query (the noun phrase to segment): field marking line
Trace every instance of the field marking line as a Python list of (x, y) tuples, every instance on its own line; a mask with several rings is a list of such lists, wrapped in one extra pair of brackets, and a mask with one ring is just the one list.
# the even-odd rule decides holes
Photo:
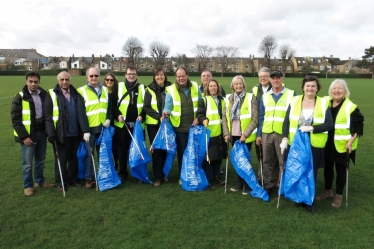
[(10, 96), (6, 97), (1, 97), (0, 99), (2, 99), (13, 98), (15, 96)]

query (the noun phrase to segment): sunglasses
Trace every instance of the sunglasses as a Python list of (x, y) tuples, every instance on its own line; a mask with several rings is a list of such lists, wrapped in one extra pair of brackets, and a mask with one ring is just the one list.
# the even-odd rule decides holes
[(111, 79), (105, 79), (105, 81), (108, 81), (113, 82), (115, 80)]
[(89, 75), (90, 78), (96, 77), (97, 78), (100, 76), (98, 75)]

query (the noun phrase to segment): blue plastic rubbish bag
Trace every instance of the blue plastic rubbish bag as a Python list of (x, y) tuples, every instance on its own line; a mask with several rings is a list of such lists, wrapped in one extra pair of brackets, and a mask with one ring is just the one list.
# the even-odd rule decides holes
[(165, 119), (161, 121), (161, 122), (159, 130), (153, 142), (151, 150), (152, 149), (159, 149), (167, 151), (167, 153), (166, 160), (164, 164), (163, 171), (165, 178), (167, 178), (173, 163), (174, 158), (176, 153), (176, 144), (175, 139), (176, 135), (173, 127), (168, 119)]
[(250, 192), (251, 196), (253, 197), (262, 199), (264, 201), (269, 201), (269, 196), (267, 192), (260, 186), (258, 182), (257, 177), (251, 165), (251, 157), (248, 149), (246, 144), (242, 142), (236, 141), (233, 147), (230, 152), (231, 161), (238, 175), (243, 178), (252, 190)]
[(79, 145), (76, 156), (77, 156), (78, 160), (78, 173), (77, 178), (83, 180), (85, 179), (85, 157), (87, 153), (87, 152), (84, 140), (79, 143)]
[(134, 139), (132, 140), (130, 145), (129, 156), (130, 174), (141, 181), (152, 184), (152, 182), (149, 178), (148, 173), (147, 164), (151, 162), (151, 159), (149, 155), (146, 147), (144, 135), (142, 127), (140, 121), (137, 120), (134, 127), (132, 135)]
[(204, 159), (206, 152), (206, 145), (209, 144), (210, 130), (201, 125), (191, 126), (188, 136), (188, 143), (183, 155), (182, 166), (180, 178), (182, 182), (182, 189), (188, 191), (199, 191), (204, 190), (208, 188), (209, 184), (204, 171), (202, 168), (202, 163)]
[(297, 203), (304, 203), (308, 205), (312, 205), (314, 199), (315, 193), (315, 185), (313, 165), (313, 158), (311, 149), (310, 140), (308, 133), (297, 130), (297, 131), (290, 147), (287, 159), (280, 192), (282, 194), (288, 199)]
[(116, 172), (114, 167), (114, 163), (112, 155), (112, 137), (115, 130), (113, 126), (109, 126), (108, 128), (104, 127), (100, 136), (98, 140), (100, 144), (99, 160), (98, 175), (98, 186), (101, 191), (107, 190), (115, 187), (121, 184), (121, 182)]

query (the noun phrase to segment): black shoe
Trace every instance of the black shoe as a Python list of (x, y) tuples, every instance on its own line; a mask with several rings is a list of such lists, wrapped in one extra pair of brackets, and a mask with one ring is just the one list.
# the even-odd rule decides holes
[(242, 192), (243, 195), (249, 195), (250, 189), (250, 187), (246, 184), (244, 184)]
[(310, 213), (315, 213), (316, 211), (316, 210), (313, 205), (309, 205), (305, 204), (305, 209)]
[(209, 182), (209, 187), (212, 189), (216, 188), (215, 187), (214, 183), (212, 179), (208, 180)]
[(242, 183), (238, 183), (238, 184), (231, 188), (230, 189), (231, 191), (236, 192), (243, 189), (243, 184)]
[(225, 181), (221, 180), (217, 175), (215, 178), (215, 182), (220, 185), (225, 185)]
[(273, 188), (265, 188), (265, 191), (269, 194), (267, 195), (271, 195), (273, 191)]
[(72, 182), (74, 183), (69, 183), (69, 185), (77, 187), (83, 187), (83, 185), (78, 182)]

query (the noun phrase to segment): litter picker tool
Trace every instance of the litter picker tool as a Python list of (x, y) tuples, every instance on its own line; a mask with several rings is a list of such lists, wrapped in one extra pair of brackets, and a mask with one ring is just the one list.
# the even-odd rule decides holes
[(263, 156), (262, 145), (260, 142), (259, 149), (259, 158), (260, 168), (261, 180), (261, 184), (262, 188), (264, 186), (263, 173)]
[(346, 208), (347, 210), (348, 202), (348, 179), (349, 173), (348, 175), (349, 170), (350, 156), (348, 148), (347, 150), (347, 158), (346, 173)]
[(285, 149), (283, 153), (284, 153), (283, 156), (283, 169), (280, 176), (280, 180), (278, 192), (277, 208), (278, 209), (279, 207), (280, 200), (280, 196), (282, 185), (282, 180), (286, 164), (286, 160), (285, 159), (287, 151), (287, 149)]
[(93, 166), (95, 179), (96, 187), (96, 191), (98, 191), (98, 187), (97, 178), (96, 169), (94, 157), (92, 148), (91, 148), (89, 143), (87, 142), (86, 142), (88, 146), (90, 149), (91, 155)]
[(131, 137), (131, 138), (135, 145), (139, 153), (142, 160), (144, 160), (144, 158), (142, 154), (138, 144), (137, 142), (132, 135), (132, 134), (127, 125), (125, 122), (125, 117), (123, 116), (121, 116), (125, 126), (127, 130)]
[[(227, 187), (227, 183), (228, 169), (228, 153), (227, 151), (226, 159), (226, 163), (225, 178), (225, 195), (226, 193)], [(227, 143), (227, 147), (228, 149), (228, 145)]]
[(57, 150), (57, 143), (58, 142), (54, 141), (55, 149), (55, 153), (58, 165), (60, 175), (61, 185), (62, 185), (63, 197), (65, 197), (65, 190), (63, 178), (61, 167), (61, 166)]

